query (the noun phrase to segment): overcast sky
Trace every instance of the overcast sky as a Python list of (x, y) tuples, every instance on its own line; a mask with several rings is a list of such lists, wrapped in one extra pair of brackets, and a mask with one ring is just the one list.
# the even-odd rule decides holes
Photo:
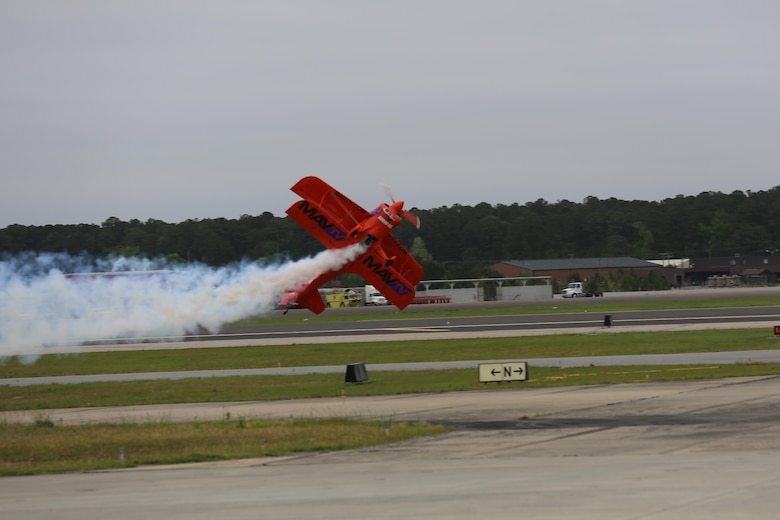
[(0, 226), (99, 223), (109, 218), (174, 221), (271, 213), (280, 216), (297, 199), (289, 189), (301, 176), (316, 174), (368, 209), (386, 198), (379, 184), (388, 183), (407, 206), (427, 209), (458, 204), (522, 204), (539, 199), (582, 201), (585, 197), (655, 200), (710, 191), (761, 191), (780, 185), (780, 1), (595, 0), (472, 0), (150, 1), (0, 0)]

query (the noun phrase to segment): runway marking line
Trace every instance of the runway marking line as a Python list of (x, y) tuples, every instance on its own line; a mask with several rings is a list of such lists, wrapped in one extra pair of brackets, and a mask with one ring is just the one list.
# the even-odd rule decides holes
[(441, 332), (451, 332), (451, 330), (447, 328), (442, 329), (440, 328), (428, 328), (406, 327), (395, 327), (393, 328), (381, 328), (376, 330), (390, 331), (415, 332), (434, 332), (432, 333)]

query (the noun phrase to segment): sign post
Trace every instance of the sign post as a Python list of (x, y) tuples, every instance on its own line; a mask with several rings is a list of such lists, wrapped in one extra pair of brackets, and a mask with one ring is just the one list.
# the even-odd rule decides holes
[(509, 362), (507, 363), (487, 363), (479, 365), (479, 377), (481, 383), (492, 382), (498, 382), (525, 381), (528, 377), (527, 362)]

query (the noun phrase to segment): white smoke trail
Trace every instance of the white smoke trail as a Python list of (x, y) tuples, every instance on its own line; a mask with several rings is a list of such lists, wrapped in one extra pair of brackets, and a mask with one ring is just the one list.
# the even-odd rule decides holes
[[(269, 312), (284, 291), (298, 288), (324, 272), (337, 270), (358, 257), (366, 249), (361, 244), (342, 249), (324, 251), (313, 257), (269, 267), (254, 263), (247, 263), (221, 268), (189, 266), (152, 274), (68, 278), (63, 273), (63, 265), (90, 264), (89, 259), (68, 257), (61, 255), (24, 256), (0, 261), (0, 359), (9, 356), (25, 356), (28, 361), (45, 352), (47, 346), (70, 345), (97, 340), (105, 340), (180, 337), (201, 327), (215, 332), (224, 323)], [(122, 258), (115, 261), (115, 268), (148, 271), (154, 262)], [(89, 265), (75, 268), (90, 271)]]

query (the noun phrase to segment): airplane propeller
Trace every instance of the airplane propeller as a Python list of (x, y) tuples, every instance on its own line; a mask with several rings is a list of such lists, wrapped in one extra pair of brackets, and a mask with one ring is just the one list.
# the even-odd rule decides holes
[[(420, 229), (420, 219), (414, 214), (410, 212), (401, 210), (399, 214), (417, 228)], [(391, 187), (385, 184), (380, 184), (386, 193), (389, 197), (392, 203), (396, 203)], [(404, 205), (402, 201), (401, 206)]]

